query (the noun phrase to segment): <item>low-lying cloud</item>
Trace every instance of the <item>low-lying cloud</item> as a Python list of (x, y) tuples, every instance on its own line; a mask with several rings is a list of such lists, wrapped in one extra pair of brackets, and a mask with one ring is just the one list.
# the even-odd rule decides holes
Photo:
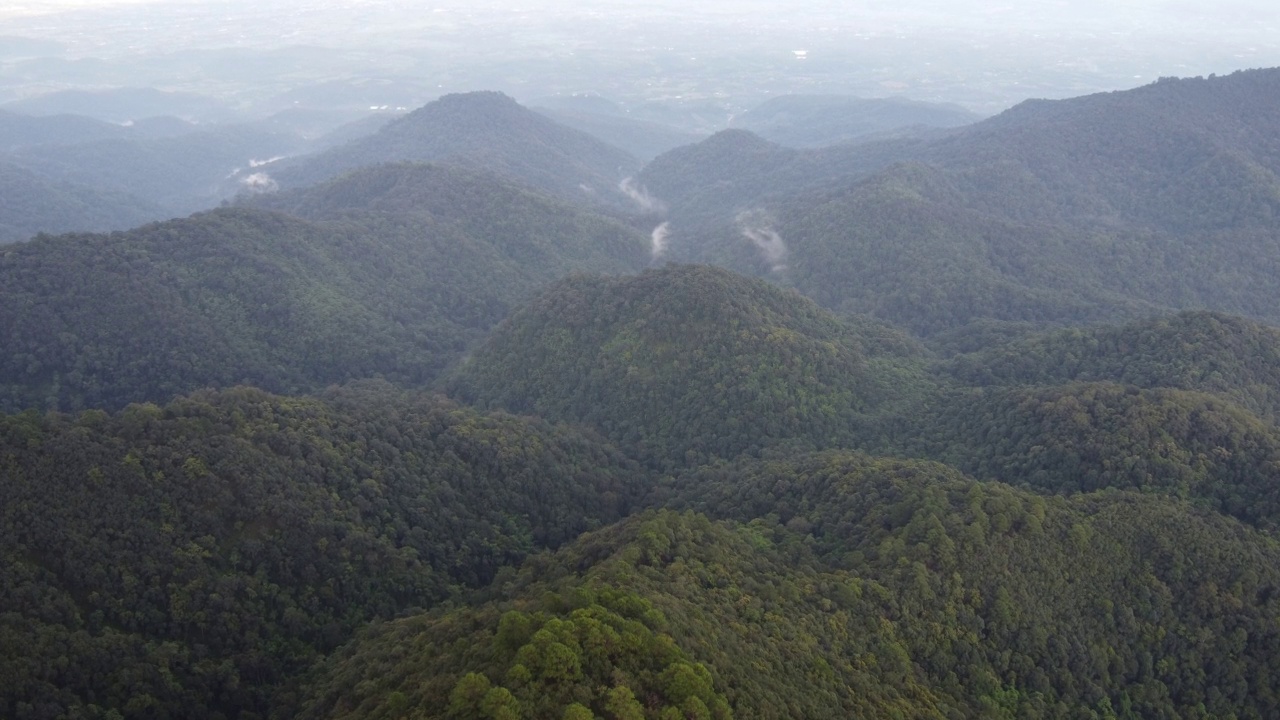
[(772, 272), (781, 272), (787, 269), (785, 262), (789, 250), (782, 238), (772, 227), (772, 220), (766, 212), (758, 210), (740, 212), (736, 219), (741, 234), (755, 245)]
[(265, 172), (258, 172), (249, 175), (241, 179), (240, 183), (249, 191), (255, 193), (266, 193), (278, 190), (278, 183)]
[(665, 213), (667, 209), (665, 204), (659, 199), (652, 196), (644, 186), (637, 185), (632, 177), (627, 177), (619, 183), (619, 190), (628, 196), (643, 210), (656, 213)]
[(663, 222), (654, 229), (651, 234), (651, 254), (654, 261), (659, 260), (666, 252), (668, 245), (668, 240), (670, 232), (669, 222)]

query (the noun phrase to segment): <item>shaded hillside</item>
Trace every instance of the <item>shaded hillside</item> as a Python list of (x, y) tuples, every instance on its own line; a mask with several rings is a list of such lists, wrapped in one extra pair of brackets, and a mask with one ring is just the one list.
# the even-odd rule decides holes
[[(964, 185), (927, 166), (903, 164), (845, 190), (794, 200), (773, 218), (770, 226), (788, 247), (786, 277), (795, 288), (826, 306), (843, 311), (870, 313), (925, 335), (983, 319), (1042, 322), (1088, 321), (1150, 313), (1159, 308), (1144, 297), (1125, 294), (1117, 269), (1083, 258), (1079, 239), (1064, 229), (1047, 224), (1026, 224), (973, 210), (964, 201)], [(735, 238), (742, 252), (754, 251), (747, 237)]]
[(303, 150), (304, 142), (296, 135), (272, 132), (249, 126), (226, 126), (167, 137), (121, 137), (71, 145), (43, 146), (23, 148), (11, 154), (11, 160), (45, 176), (113, 192), (126, 192), (166, 208), (170, 214), (184, 214), (213, 207), (248, 186), (243, 180), (258, 171), (252, 166)]
[[(1159, 308), (1203, 308), (1280, 321), (1273, 299), (1280, 293), (1275, 217), (1280, 209), (1280, 147), (1276, 146), (1280, 70), (1259, 70), (1208, 79), (1166, 80), (1138, 89), (1060, 101), (1034, 101), (934, 140), (890, 141), (812, 151), (782, 151), (741, 135), (720, 137), (658, 157), (639, 178), (669, 209), (671, 258), (719, 263), (746, 273), (767, 274), (742, 226), (743, 213), (764, 214), (789, 249), (787, 282), (832, 308), (874, 313), (922, 332), (938, 332), (981, 320), (1082, 322), (1128, 318)], [(940, 283), (918, 268), (917, 259), (950, 258)], [(948, 269), (963, 265), (970, 281)], [(897, 288), (899, 298), (885, 297), (885, 288)]]
[[(481, 688), (528, 718), (560, 717), (563, 709), (538, 710), (527, 693), (544, 684), (553, 643), (581, 703), (596, 711), (625, 688), (645, 687), (653, 676), (630, 669), (632, 647), (648, 653), (653, 664), (695, 662), (683, 697), (723, 694), (736, 718), (855, 717), (875, 718), (1267, 716), (1278, 708), (1270, 688), (1280, 636), (1269, 619), (1276, 609), (1277, 549), (1273, 541), (1223, 518), (1201, 514), (1170, 500), (1121, 493), (1054, 500), (970, 480), (940, 466), (834, 454), (783, 462), (705, 469), (684, 483), (698, 508), (748, 524), (717, 523), (695, 513), (642, 515), (583, 538), (551, 557), (530, 559), (517, 579), (494, 588), (494, 604), (410, 618), (373, 628), (331, 659), (312, 682), (303, 718), (369, 717), (412, 706), (426, 718), (450, 717)], [(668, 633), (665, 649), (638, 641), (610, 654), (608, 624), (619, 634), (625, 622), (631, 633)], [(654, 702), (624, 717), (657, 718), (676, 686), (660, 684)]]
[(50, 180), (0, 158), (0, 244), (25, 240), (41, 232), (60, 233), (75, 231), (100, 231), (124, 229), (163, 217), (166, 213), (157, 206), (124, 192), (103, 190), (75, 184)]
[(49, 144), (70, 144), (121, 137), (128, 134), (128, 129), (115, 124), (82, 116), (70, 115), (39, 116), (25, 115), (0, 109), (0, 151), (10, 151), (25, 146)]
[(523, 107), (505, 95), (493, 91), (446, 96), (385, 125), (375, 134), (271, 170), (272, 177), (286, 187), (314, 184), (362, 166), (395, 161), (437, 162), (485, 170), (565, 198), (617, 202), (621, 197), (616, 185), (638, 168), (638, 161), (628, 154), (578, 130), (571, 129)]
[[(363, 217), (359, 221), (316, 224), (265, 211), (241, 208), (220, 210), (118, 234), (47, 237), (7, 249), (0, 264), (0, 315), (7, 330), (8, 351), (0, 360), (0, 409), (112, 407), (142, 400), (163, 400), (200, 387), (250, 384), (274, 391), (301, 392), (352, 379), (379, 375), (406, 385), (425, 385), (542, 282), (578, 269), (624, 271), (645, 251), (641, 237), (610, 233), (598, 223), (566, 213), (563, 236), (512, 233), (493, 239), (468, 235), (464, 222), (447, 216)], [(520, 222), (498, 203), (479, 216)], [(598, 246), (602, 234), (612, 245)]]
[(1155, 318), (1125, 325), (1076, 328), (1041, 334), (1012, 343), (995, 345), (973, 353), (958, 356), (945, 363), (945, 372), (971, 385), (1054, 385), (1077, 381), (1111, 381), (1146, 388), (1169, 387), (1217, 394), (1274, 422), (1280, 417), (1280, 330), (1242, 318), (1207, 312), (1186, 312), (1172, 316)]
[(1045, 388), (997, 388), (953, 393), (933, 401), (930, 411), (903, 420), (904, 453), (945, 461), (981, 479), (999, 480), (1057, 495), (1114, 488), (1177, 496), (1270, 530), (1280, 525), (1280, 435), (1275, 426), (1225, 400), (1205, 394), (1173, 389), (1146, 390), (1109, 383), (1079, 383)]
[(1275, 141), (1280, 115), (1280, 68), (1239, 72), (1215, 78), (1166, 79), (1135, 89), (1057, 101), (1028, 101), (929, 147), (927, 159), (972, 180), (971, 200), (1015, 218), (1030, 205), (1037, 219), (1047, 220), (1045, 208), (1053, 208), (1061, 218), (1084, 223), (1122, 223), (1187, 234), (1229, 229), (1274, 227), (1272, 219), (1280, 209), (1280, 146)]
[(536, 420), (478, 414), (441, 400), (399, 395), (384, 384), (368, 384), (329, 393), (325, 401), (282, 398), (245, 388), (186, 397), (166, 406), (134, 405), (113, 416), (94, 410), (75, 416), (29, 413), (0, 420), (0, 606), (0, 715), (7, 717), (98, 717), (113, 710), (126, 716), (207, 718), (263, 716), (275, 691), (370, 620), (437, 603), (460, 590), (489, 582), (498, 568), (624, 516), (644, 482), (632, 464), (599, 442)]
[(753, 132), (771, 141), (790, 147), (818, 147), (853, 141), (920, 128), (952, 128), (971, 124), (980, 119), (978, 115), (955, 105), (915, 101), (903, 98), (863, 98), (835, 95), (787, 95), (773, 98), (733, 118), (733, 125)]
[(78, 115), (26, 115), (0, 109), (0, 151), (9, 152), (20, 148), (43, 145), (74, 145), (112, 139), (143, 139), (178, 135), (194, 131), (197, 126), (171, 116), (151, 117), (131, 122), (127, 126)]
[(702, 257), (707, 235), (715, 232), (744, 210), (766, 206), (781, 199), (825, 190), (854, 178), (864, 177), (907, 154), (919, 144), (919, 140), (880, 141), (854, 147), (834, 147), (817, 150), (795, 150), (770, 142), (746, 130), (734, 129), (719, 132), (699, 143), (675, 149), (656, 158), (634, 179), (638, 187), (642, 187), (663, 205), (675, 232), (688, 236), (671, 250), (685, 260)]
[(616, 442), (665, 467), (694, 464), (774, 447), (823, 447), (855, 438), (874, 414), (912, 402), (926, 386), (919, 349), (897, 333), (868, 323), (864, 328), (841, 321), (796, 294), (707, 266), (669, 266), (634, 277), (614, 278), (579, 276), (560, 282), (502, 324), (445, 383), (451, 394), (470, 402), (594, 426)]

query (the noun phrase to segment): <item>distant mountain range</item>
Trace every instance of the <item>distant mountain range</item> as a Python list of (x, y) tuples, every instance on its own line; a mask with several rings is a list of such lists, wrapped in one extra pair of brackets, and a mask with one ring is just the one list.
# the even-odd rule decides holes
[(1072, 322), (1134, 316), (1158, 307), (1209, 307), (1278, 321), (1274, 216), (1280, 211), (1280, 155), (1273, 141), (1280, 104), (1280, 70), (1258, 70), (1209, 79), (1166, 80), (1139, 89), (1062, 101), (1034, 101), (935, 139), (897, 139), (809, 151), (787, 151), (735, 130), (657, 158), (636, 180), (669, 208), (668, 241), (672, 258), (718, 262), (746, 272), (770, 274), (740, 218), (763, 218), (787, 247), (787, 273), (777, 278), (833, 308), (871, 313), (927, 333), (986, 319)]
[(105, 190), (47, 178), (0, 158), (0, 244), (26, 240), (41, 232), (60, 233), (87, 229), (104, 230), (124, 230), (164, 216), (164, 210), (158, 206), (123, 192)]
[(982, 118), (977, 114), (955, 105), (922, 102), (901, 98), (862, 98), (834, 95), (789, 95), (771, 99), (733, 118), (732, 125), (788, 147), (808, 148), (880, 138), (892, 134), (912, 133), (929, 128), (952, 128), (972, 124)]
[(617, 184), (640, 169), (640, 162), (635, 157), (581, 131), (572, 129), (522, 106), (501, 93), (481, 92), (446, 96), (385, 125), (374, 134), (271, 170), (271, 176), (284, 187), (299, 187), (329, 179), (359, 167), (390, 161), (434, 162), (487, 170), (565, 199), (617, 205), (626, 201)]

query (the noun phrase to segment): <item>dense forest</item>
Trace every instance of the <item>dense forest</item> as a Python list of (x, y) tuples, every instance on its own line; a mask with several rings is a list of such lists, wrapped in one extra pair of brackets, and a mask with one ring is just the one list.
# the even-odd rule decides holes
[[(0, 158), (6, 193), (0, 231), (17, 241), (52, 213), (121, 230), (37, 235), (0, 249), (0, 719), (439, 718), (443, 720), (701, 720), (811, 718), (1066, 720), (1280, 718), (1280, 316), (1276, 309), (1280, 150), (1274, 141), (1280, 71), (1266, 69), (1055, 102), (1035, 100), (971, 125), (951, 108), (782, 97), (747, 121), (812, 138), (886, 124), (873, 138), (831, 146), (785, 147), (741, 129), (684, 137), (593, 98), (551, 100), (541, 115), (496, 92), (448, 96), (396, 119), (337, 130), (318, 153), (266, 164), (284, 190), (243, 195), (188, 217), (137, 226), (132, 196), (106, 191), (114, 167), (78, 186)], [(0, 113), (13, 136), (5, 158), (66, 158), (69, 179), (87, 148), (142, 163), (149, 148), (205, 142), (201, 173), (276, 137), (262, 127), (197, 131), (163, 119), (129, 128), (66, 117), (39, 125)], [(145, 195), (196, 188), (195, 171), (181, 181), (150, 177)]]
[(590, 425), (657, 466), (668, 468), (730, 458), (775, 447), (817, 448), (843, 445), (866, 433), (876, 417), (914, 402), (930, 385), (919, 346), (899, 332), (867, 321), (863, 328), (842, 321), (797, 294), (717, 268), (673, 265), (629, 278), (574, 277), (559, 283), (507, 320), (445, 381), (446, 392), (467, 402)]
[[(111, 235), (46, 236), (6, 249), (0, 257), (0, 314), (8, 334), (8, 352), (0, 358), (0, 410), (116, 408), (134, 401), (162, 401), (202, 387), (248, 384), (278, 392), (304, 392), (352, 379), (381, 376), (408, 386), (424, 387), (542, 281), (577, 270), (622, 272), (647, 262), (646, 240), (616, 222), (477, 175), (403, 167), (376, 168), (314, 193), (337, 192), (354, 204), (359, 191), (365, 206), (321, 223), (251, 208), (227, 208)], [(409, 203), (411, 210), (396, 212), (394, 190), (404, 175), (450, 182), (461, 202)]]
[(132, 405), (114, 416), (93, 409), (74, 416), (28, 413), (3, 419), (0, 497), (3, 617), (0, 623), (0, 715), (7, 717), (100, 716), (114, 709), (130, 717), (247, 717), (266, 714), (275, 689), (368, 620), (435, 604), (492, 580), (497, 571), (542, 548), (555, 548), (591, 528), (619, 520), (647, 488), (636, 465), (595, 438), (537, 421), (477, 413), (436, 398), (402, 394), (384, 383), (366, 383), (327, 393), (323, 399), (289, 399), (246, 388), (197, 394), (166, 405)]

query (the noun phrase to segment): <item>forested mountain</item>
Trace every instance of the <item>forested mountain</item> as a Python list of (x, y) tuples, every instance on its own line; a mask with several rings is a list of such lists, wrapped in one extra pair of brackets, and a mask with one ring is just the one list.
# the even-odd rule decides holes
[(819, 192), (854, 178), (864, 177), (909, 153), (921, 141), (910, 139), (888, 140), (857, 145), (804, 150), (785, 148), (742, 129), (723, 130), (695, 145), (677, 148), (654, 159), (636, 178), (636, 183), (662, 202), (675, 232), (689, 235), (688, 239), (673, 245), (672, 251), (685, 260), (701, 260), (709, 242), (707, 238), (744, 210), (810, 192)]
[[(378, 225), (430, 221), (445, 225), (497, 250), (503, 257), (490, 257), (488, 266), (471, 268), (473, 272), (491, 275), (491, 280), (476, 276), (471, 279), (482, 289), (504, 272), (511, 276), (502, 281), (502, 291), (526, 291), (566, 275), (571, 270), (622, 271), (643, 268), (651, 256), (647, 244), (634, 231), (617, 222), (507, 181), (489, 172), (435, 164), (392, 163), (364, 168), (317, 186), (251, 197), (245, 204), (281, 211), (307, 220), (341, 222), (378, 232)], [(469, 272), (465, 263), (450, 269), (458, 274)]]
[[(845, 717), (1028, 720), (1280, 718), (1280, 331), (1278, 238), (1280, 69), (1174, 82), (1066, 101), (1033, 101), (975, 125), (814, 149), (788, 148), (738, 128), (668, 151), (649, 164), (493, 93), (453, 94), (318, 155), (262, 164), (263, 125), (187, 131), (165, 119), (145, 133), (88, 139), (103, 127), (74, 121), (85, 142), (25, 145), (0, 164), (0, 239), (84, 223), (112, 227), (150, 209), (132, 198), (45, 178), (60, 174), (179, 200), (205, 184), (221, 193), (251, 172), (259, 189), (211, 211), (107, 234), (46, 234), (0, 248), (0, 699), (0, 718), (412, 718), (534, 720), (704, 720)], [(595, 97), (567, 109), (608, 125), (634, 148), (662, 140)], [(241, 175), (213, 170), (243, 155)]]
[(694, 513), (645, 514), (581, 539), (553, 556), (532, 558), (515, 580), (494, 588), (495, 600), (479, 607), (437, 612), (375, 627), (328, 661), (307, 692), (302, 718), (389, 717), (408, 709), (425, 718), (468, 716), (551, 717), (728, 717), (721, 696), (737, 718), (843, 717), (996, 718), (1265, 717), (1277, 711), (1275, 613), (1278, 549), (1271, 538), (1172, 500), (1119, 492), (1047, 499), (994, 484), (977, 483), (941, 466), (838, 454), (707, 469), (680, 480), (680, 502), (734, 522), (714, 522)]
[(1111, 226), (1122, 224), (1191, 235), (1221, 230), (1270, 229), (1272, 216), (1280, 209), (1280, 146), (1275, 142), (1280, 104), (1280, 69), (1243, 71), (1215, 78), (1166, 79), (1137, 89), (1058, 101), (1028, 101), (930, 146), (926, 158), (969, 180), (969, 199), (1005, 216), (1049, 220), (1052, 212), (1065, 219)]
[[(132, 194), (166, 209), (168, 215), (185, 214), (213, 207), (245, 188), (244, 179), (260, 170), (253, 166), (305, 150), (306, 143), (296, 135), (272, 132), (251, 126), (230, 125), (196, 130), (172, 136), (149, 137), (141, 133), (75, 144), (42, 145), (21, 148), (8, 155), (10, 160), (46, 177), (107, 191)], [(156, 215), (148, 219), (161, 219), (167, 215)]]
[(449, 393), (469, 402), (593, 426), (624, 447), (659, 466), (669, 468), (784, 447), (825, 447), (856, 440), (876, 415), (908, 406), (927, 388), (920, 348), (896, 331), (870, 323), (843, 322), (801, 296), (709, 266), (668, 266), (633, 277), (614, 278), (578, 276), (557, 284), (502, 324), (445, 383)]
[(103, 140), (129, 138), (141, 139), (183, 134), (194, 130), (197, 126), (174, 117), (152, 117), (134, 121), (126, 126), (83, 116), (66, 114), (41, 116), (21, 114), (0, 109), (0, 151), (6, 152), (25, 147), (43, 145), (74, 145)]
[(835, 95), (786, 95), (773, 98), (733, 118), (733, 126), (749, 130), (771, 141), (790, 147), (818, 147), (927, 128), (951, 128), (971, 124), (982, 118), (959, 106), (910, 100), (903, 98), (863, 98)]
[(929, 410), (904, 419), (910, 426), (901, 429), (904, 455), (937, 458), (983, 479), (1005, 481), (1057, 495), (1112, 488), (1178, 496), (1270, 530), (1280, 525), (1280, 429), (1226, 400), (1206, 394), (1165, 388), (1146, 390), (1110, 383), (1079, 383), (1042, 388), (995, 388), (951, 393), (935, 400)]
[(587, 134), (562, 125), (520, 105), (502, 93), (478, 92), (445, 96), (383, 126), (377, 133), (271, 170), (271, 176), (285, 188), (317, 183), (362, 166), (397, 161), (436, 162), (490, 171), (560, 197), (583, 201), (620, 202), (623, 197), (617, 187), (619, 182), (640, 168), (638, 159)]
[(0, 419), (0, 678), (0, 715), (10, 717), (134, 717), (262, 717), (285, 682), (370, 620), (437, 603), (464, 588), (484, 585), (502, 567), (624, 516), (645, 484), (633, 465), (599, 441), (538, 421), (475, 413), (439, 399), (403, 395), (381, 383), (330, 392), (323, 401), (282, 398), (245, 388), (186, 397), (165, 406), (133, 405), (113, 416), (94, 409), (75, 416), (29, 413)]
[[(408, 215), (368, 213), (320, 224), (262, 210), (229, 208), (116, 234), (44, 237), (7, 249), (0, 261), (0, 315), (7, 330), (7, 352), (0, 360), (0, 409), (120, 407), (132, 401), (161, 400), (202, 387), (248, 384), (279, 392), (304, 392), (345, 380), (379, 375), (411, 387), (426, 384), (543, 282), (579, 270), (618, 272), (636, 268), (648, 258), (646, 240), (622, 226), (522, 192), (489, 195), (495, 182), (455, 172), (456, 189), (471, 202)], [(552, 219), (552, 230), (525, 230), (517, 223)], [(379, 173), (372, 171), (352, 178), (356, 184)], [(515, 222), (502, 233), (488, 231)]]
[[(1260, 70), (1207, 79), (1165, 80), (1139, 89), (1061, 101), (1034, 101), (934, 140), (885, 141), (808, 152), (784, 151), (741, 134), (720, 136), (657, 158), (638, 180), (668, 206), (670, 256), (686, 260), (717, 262), (747, 273), (766, 273), (741, 218), (763, 216), (788, 249), (788, 283), (832, 308), (876, 314), (928, 334), (982, 320), (1082, 322), (1149, 314), (1155, 308), (1203, 307), (1276, 321), (1275, 215), (1280, 208), (1280, 151), (1274, 142), (1280, 99), (1280, 70)], [(929, 271), (919, 266), (946, 257)]]
[(1280, 417), (1280, 330), (1242, 318), (1202, 311), (1149, 319), (1122, 326), (1101, 326), (1065, 329), (987, 348), (952, 358), (946, 363), (945, 372), (969, 385), (1055, 385), (1078, 381), (1110, 381), (1146, 388), (1173, 388), (1202, 391), (1221, 396), (1275, 423)]
[(41, 232), (59, 233), (74, 231), (92, 231), (123, 230), (163, 216), (164, 212), (157, 206), (132, 195), (47, 179), (0, 158), (0, 244), (25, 240)]
[(58, 115), (41, 117), (21, 114), (0, 109), (0, 151), (10, 151), (20, 147), (47, 144), (70, 144), (121, 137), (129, 133), (128, 129), (118, 125), (87, 117), (72, 115)]

